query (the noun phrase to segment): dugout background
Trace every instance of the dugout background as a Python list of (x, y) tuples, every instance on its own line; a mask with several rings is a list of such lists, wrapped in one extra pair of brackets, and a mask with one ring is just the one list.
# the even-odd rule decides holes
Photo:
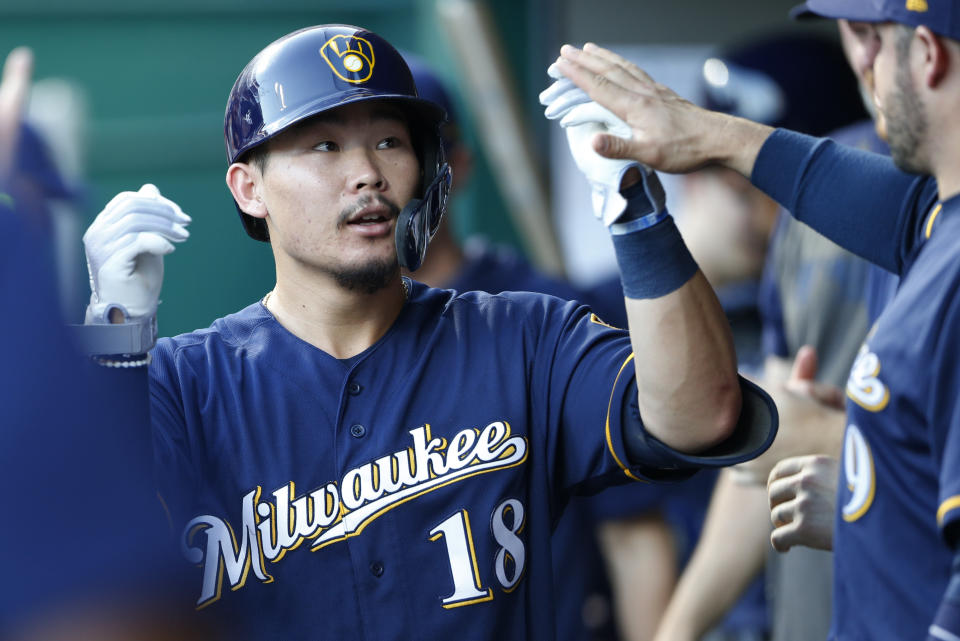
[[(36, 53), (36, 79), (66, 78), (86, 102), (78, 161), (86, 191), (80, 207), (76, 238), (113, 194), (151, 181), (193, 217), (191, 236), (168, 261), (159, 319), (161, 335), (170, 335), (206, 326), (215, 318), (239, 309), (266, 293), (273, 285), (273, 262), (268, 246), (245, 237), (223, 180), (226, 165), (221, 126), (226, 97), (243, 64), (270, 41), (296, 28), (331, 21), (360, 25), (379, 33), (399, 47), (419, 54), (433, 63), (456, 86), (457, 70), (450, 46), (439, 24), (433, 0), (260, 0), (167, 0), (161, 3), (130, 0), (0, 0), (0, 46), (4, 54), (16, 45), (30, 45)], [(646, 0), (487, 0), (497, 28), (543, 171), (546, 176), (548, 128), (535, 97), (546, 84), (545, 68), (562, 42), (641, 42), (651, 44), (722, 44), (767, 29), (830, 28), (826, 25), (800, 27), (786, 18), (793, 0), (664, 0), (657, 2)], [(471, 183), (456, 203), (457, 229), (463, 234), (479, 232), (523, 249), (485, 157), (481, 154)], [(77, 290), (88, 296), (80, 253), (71, 258)], [(469, 122), (470, 108), (460, 100), (460, 116), (469, 140), (476, 135)]]

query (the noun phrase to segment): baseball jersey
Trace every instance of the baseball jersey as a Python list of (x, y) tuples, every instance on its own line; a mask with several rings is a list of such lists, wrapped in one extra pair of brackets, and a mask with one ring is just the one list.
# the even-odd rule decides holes
[[(960, 334), (960, 197), (938, 203), (935, 180), (898, 173), (889, 159), (845, 150), (828, 143), (779, 131), (771, 136), (758, 159), (753, 181), (783, 199), (795, 216), (901, 276), (899, 287), (861, 346), (846, 383), (848, 425), (840, 465), (834, 545), (835, 570), (834, 615), (830, 638), (841, 640), (924, 638), (947, 586), (953, 553), (940, 530), (960, 518), (960, 472), (954, 464), (960, 436), (960, 405), (957, 400)], [(803, 172), (796, 184), (784, 185)]]
[(549, 535), (569, 496), (647, 475), (686, 476), (698, 465), (730, 464), (763, 448), (710, 459), (671, 453), (628, 464), (620, 426), (638, 420), (629, 334), (602, 324), (585, 307), (548, 296), (526, 293), (458, 295), (409, 281), (409, 298), (391, 329), (371, 347), (351, 359), (338, 360), (293, 336), (258, 302), (199, 331), (157, 343), (151, 368), (155, 449), (162, 490), (187, 559), (197, 566), (193, 605), (233, 622), (232, 638), (393, 639), (553, 639), (552, 589)]

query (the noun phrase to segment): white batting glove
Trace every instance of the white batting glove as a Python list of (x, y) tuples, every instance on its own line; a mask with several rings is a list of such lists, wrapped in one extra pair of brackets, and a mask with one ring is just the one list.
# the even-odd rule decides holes
[(149, 319), (156, 314), (163, 277), (163, 256), (174, 251), (173, 242), (181, 242), (190, 236), (185, 226), (192, 221), (177, 204), (161, 196), (157, 188), (151, 184), (145, 184), (136, 192), (123, 192), (114, 197), (97, 217), (83, 236), (92, 293), (86, 316), (86, 324), (109, 324), (109, 312), (116, 307), (122, 311), (126, 320)]
[(606, 158), (596, 153), (592, 146), (592, 140), (597, 133), (608, 133), (628, 140), (631, 136), (631, 128), (607, 109), (591, 100), (586, 93), (560, 74), (554, 64), (547, 71), (557, 82), (540, 94), (540, 102), (546, 106), (545, 115), (548, 119), (558, 119), (565, 130), (571, 153), (577, 166), (587, 178), (592, 188), (591, 196), (594, 213), (605, 225), (610, 226), (622, 215), (626, 207), (626, 201), (620, 193), (620, 187), (624, 174), (631, 168), (636, 167), (645, 173), (650, 173), (636, 161)]

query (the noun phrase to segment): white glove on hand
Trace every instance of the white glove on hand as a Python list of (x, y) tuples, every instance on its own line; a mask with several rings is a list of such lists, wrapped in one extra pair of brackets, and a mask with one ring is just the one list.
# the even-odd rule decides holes
[(631, 167), (636, 167), (646, 174), (650, 172), (636, 161), (604, 158), (593, 150), (592, 141), (596, 133), (608, 133), (628, 140), (631, 135), (630, 127), (607, 109), (592, 101), (586, 93), (560, 74), (555, 65), (551, 65), (547, 73), (557, 81), (540, 94), (540, 103), (546, 106), (545, 115), (550, 120), (560, 119), (560, 124), (565, 130), (573, 159), (580, 170), (587, 177), (592, 189), (592, 203), (594, 214), (608, 226), (614, 223), (624, 212), (627, 203), (620, 192), (620, 186), (624, 175)]
[(109, 323), (108, 313), (113, 308), (120, 308), (127, 320), (153, 317), (157, 309), (163, 276), (163, 256), (175, 250), (172, 242), (183, 242), (189, 235), (185, 227), (192, 219), (182, 212), (177, 204), (161, 196), (157, 188), (151, 184), (145, 184), (136, 192), (123, 192), (114, 197), (97, 217), (83, 236), (92, 293), (86, 316), (86, 324)]

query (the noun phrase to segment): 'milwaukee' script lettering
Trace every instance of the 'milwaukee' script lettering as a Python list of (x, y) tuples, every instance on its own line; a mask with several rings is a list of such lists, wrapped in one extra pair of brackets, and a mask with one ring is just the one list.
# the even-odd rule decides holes
[(266, 572), (266, 561), (279, 562), (287, 552), (310, 540), (311, 551), (359, 534), (366, 525), (393, 507), (445, 485), (476, 475), (518, 465), (526, 459), (528, 442), (521, 436), (512, 436), (508, 422), (498, 420), (482, 429), (465, 428), (448, 440), (431, 436), (429, 424), (410, 430), (413, 445), (347, 471), (339, 482), (332, 481), (299, 496), (292, 481), (276, 489), (266, 498), (260, 485), (242, 497), (242, 517), (239, 540), (230, 522), (211, 515), (196, 516), (185, 526), (182, 542), (183, 551), (189, 562), (202, 566), (202, 587), (197, 604), (199, 609), (219, 599), (225, 575), (233, 591), (243, 586), (251, 570), (261, 582), (270, 582), (274, 579)]

